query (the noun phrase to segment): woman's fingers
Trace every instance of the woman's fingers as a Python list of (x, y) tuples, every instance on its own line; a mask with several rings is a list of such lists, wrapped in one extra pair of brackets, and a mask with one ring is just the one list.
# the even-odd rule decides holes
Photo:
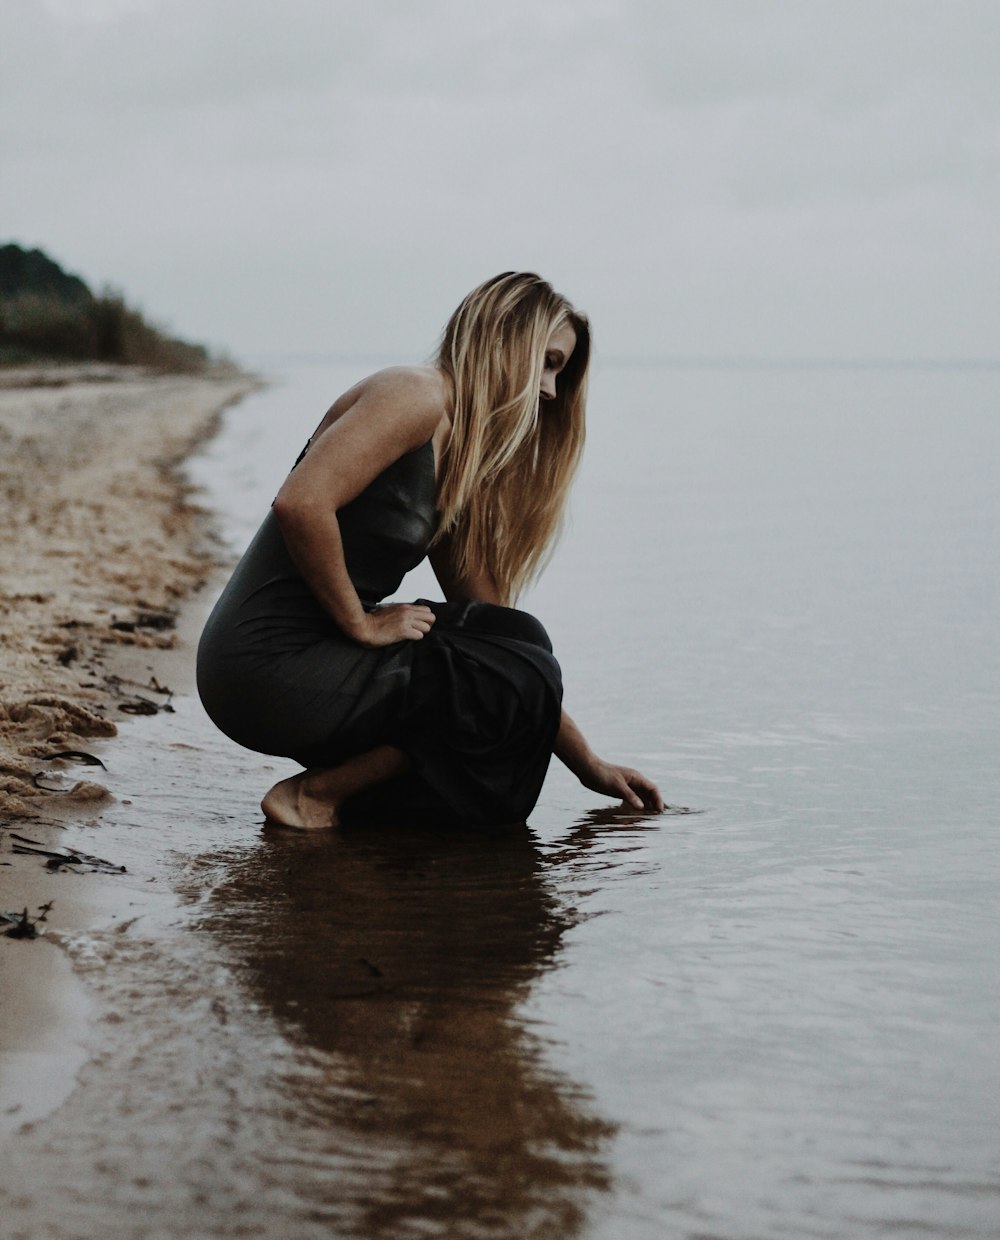
[(639, 773), (620, 769), (618, 783), (618, 793), (624, 802), (637, 809), (644, 809), (644, 803), (642, 798), (633, 786), (634, 778)]
[(403, 605), (410, 629), (410, 635), (413, 639), (418, 640), (428, 633), (435, 620), (434, 614), (427, 606), (413, 605)]
[(435, 621), (435, 614), (428, 608), (424, 607), (420, 607), (415, 609), (412, 615), (412, 624), (423, 634), (429, 632)]
[(624, 803), (638, 810), (649, 809), (662, 812), (665, 804), (657, 786), (649, 779), (633, 768), (609, 766), (610, 779), (605, 789), (609, 794), (619, 796)]
[(411, 604), (388, 604), (368, 613), (369, 637), (363, 644), (377, 647), (405, 640), (420, 640), (429, 632), (435, 621), (433, 610), (423, 605)]
[(590, 753), (580, 764), (579, 768), (573, 767), (584, 786), (603, 794), (618, 798), (627, 806), (639, 811), (643, 810), (661, 812), (665, 809), (665, 803), (656, 784), (636, 769), (607, 762)]
[(629, 786), (634, 798), (631, 803), (636, 804), (638, 799), (638, 807), (655, 809), (659, 813), (666, 807), (657, 785), (637, 771), (629, 770)]

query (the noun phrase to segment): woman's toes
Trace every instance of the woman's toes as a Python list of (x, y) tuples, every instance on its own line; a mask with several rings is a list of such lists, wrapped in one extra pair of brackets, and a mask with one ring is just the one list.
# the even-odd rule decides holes
[(266, 818), (271, 822), (286, 826), (303, 827), (298, 810), (298, 798), (292, 779), (286, 779), (273, 786), (261, 801), (261, 808)]

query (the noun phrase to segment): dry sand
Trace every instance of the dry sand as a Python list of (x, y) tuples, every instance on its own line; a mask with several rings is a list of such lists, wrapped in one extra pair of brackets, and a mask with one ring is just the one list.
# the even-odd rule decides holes
[[(177, 466), (214, 428), (221, 409), (247, 391), (253, 381), (243, 378), (145, 377), (129, 369), (77, 368), (62, 371), (0, 371), (0, 820), (32, 816), (42, 798), (51, 813), (53, 794), (37, 787), (34, 779), (54, 751), (84, 749), (87, 738), (114, 736), (116, 717), (155, 710), (161, 680), (148, 674), (149, 654), (175, 649), (179, 602), (204, 584), (216, 563), (201, 511), (193, 503)], [(104, 794), (96, 780), (79, 780), (68, 798), (97, 799)]]
[[(153, 376), (128, 368), (79, 366), (0, 371), (0, 915), (27, 909), (32, 920), (52, 895), (40, 857), (17, 853), (17, 834), (52, 848), (61, 844), (52, 825), (92, 812), (110, 799), (95, 767), (51, 755), (99, 748), (129, 714), (154, 713), (167, 702), (170, 689), (190, 688), (191, 642), (185, 640), (180, 605), (217, 571), (219, 559), (204, 512), (196, 505), (178, 466), (216, 427), (221, 410), (256, 386), (248, 376), (191, 377)], [(5, 933), (12, 923), (0, 923), (0, 1134), (52, 1107), (68, 1089), (83, 1054), (75, 1049), (89, 1016), (89, 1003), (63, 953), (29, 951)], [(96, 873), (86, 895), (59, 894), (58, 922), (62, 932), (106, 918), (117, 896)]]

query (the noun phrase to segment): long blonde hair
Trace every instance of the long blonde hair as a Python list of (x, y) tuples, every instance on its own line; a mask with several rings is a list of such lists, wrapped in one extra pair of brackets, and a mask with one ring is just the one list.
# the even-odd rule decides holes
[[(586, 380), (591, 349), (588, 319), (534, 273), (505, 272), (481, 284), (462, 301), (445, 328), (435, 363), (452, 380), (455, 403), (452, 430), (439, 495), (439, 535), (448, 538), (459, 577), (485, 571), (493, 579), (503, 600), (509, 604), (544, 566), (560, 530), (570, 485), (580, 459), (585, 433)], [(568, 322), (576, 332), (576, 345), (557, 382), (555, 398), (538, 407), (547, 343), (553, 329)]]

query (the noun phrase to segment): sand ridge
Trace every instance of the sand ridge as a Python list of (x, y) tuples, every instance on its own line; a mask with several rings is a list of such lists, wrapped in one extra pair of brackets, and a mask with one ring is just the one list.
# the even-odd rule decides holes
[[(0, 817), (28, 818), (57, 795), (36, 786), (36, 777), (55, 751), (85, 749), (86, 738), (113, 736), (122, 713), (150, 713), (165, 701), (163, 688), (142, 658), (176, 646), (175, 623), (180, 602), (205, 584), (221, 558), (208, 536), (208, 525), (179, 469), (182, 462), (215, 429), (221, 410), (257, 384), (248, 376), (189, 377), (145, 374), (135, 368), (82, 366), (0, 372)], [(104, 795), (99, 781), (79, 780), (61, 796), (91, 801)]]

